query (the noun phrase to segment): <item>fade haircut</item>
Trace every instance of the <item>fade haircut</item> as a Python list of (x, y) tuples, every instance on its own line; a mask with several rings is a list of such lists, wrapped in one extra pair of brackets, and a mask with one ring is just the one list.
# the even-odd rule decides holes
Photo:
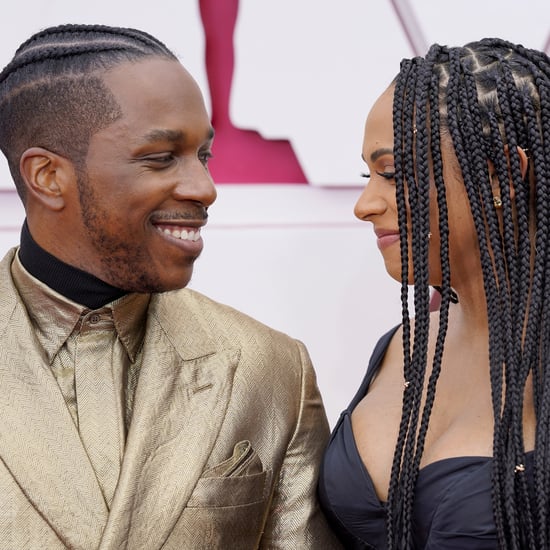
[[(433, 45), (426, 56), (403, 61), (395, 83), (393, 111), (396, 191), (401, 242), (403, 335), (405, 387), (401, 420), (391, 473), (388, 501), (388, 548), (404, 550), (412, 547), (411, 520), (414, 492), (440, 371), (452, 293), (449, 254), (449, 228), (440, 141), (452, 143), (469, 202), (478, 240), (488, 316), (490, 373), (494, 422), (492, 476), (492, 501), (500, 549), (542, 549), (550, 546), (550, 224), (550, 59), (543, 53), (498, 39), (486, 39), (458, 48)], [(430, 291), (428, 278), (429, 200), (431, 185), (438, 205), (442, 283), (438, 333), (425, 404), (421, 405), (428, 360), (428, 337), (430, 318)], [(525, 389), (532, 386), (536, 423), (536, 439), (533, 461), (534, 496), (528, 488), (523, 435), (523, 409)], [(409, 240), (411, 248), (414, 289), (415, 324), (413, 337), (408, 312)], [(498, 181), (502, 205), (495, 206), (488, 161), (492, 162)], [(528, 171), (524, 176), (516, 150), (520, 147), (528, 154)]]
[(25, 186), (20, 174), (19, 165), (20, 157), (27, 148), (35, 146), (42, 147), (70, 159), (78, 170), (82, 170), (91, 137), (98, 131), (115, 121), (122, 113), (114, 97), (103, 81), (102, 76), (105, 71), (121, 63), (135, 61), (148, 56), (159, 56), (176, 61), (176, 57), (162, 42), (140, 30), (99, 25), (75, 25), (71, 24), (48, 28), (33, 35), (18, 48), (12, 60), (0, 74), (0, 148), (6, 157), (19, 196), (25, 203)]

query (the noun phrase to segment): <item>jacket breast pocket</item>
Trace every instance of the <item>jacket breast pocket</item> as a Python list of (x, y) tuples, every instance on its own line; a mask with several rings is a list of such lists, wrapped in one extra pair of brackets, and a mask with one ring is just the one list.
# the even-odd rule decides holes
[(216, 507), (239, 506), (265, 501), (270, 494), (272, 470), (264, 470), (260, 458), (252, 447), (249, 441), (241, 441), (235, 445), (232, 456), (223, 462), (205, 471), (203, 475), (199, 480), (188, 502), (187, 507)]
[(236, 444), (232, 457), (204, 472), (197, 484), (173, 531), (163, 547), (163, 550), (180, 550), (185, 547), (195, 550), (229, 549), (234, 550), (252, 550), (258, 548), (270, 506), (272, 470), (264, 470), (259, 457), (247, 440)]

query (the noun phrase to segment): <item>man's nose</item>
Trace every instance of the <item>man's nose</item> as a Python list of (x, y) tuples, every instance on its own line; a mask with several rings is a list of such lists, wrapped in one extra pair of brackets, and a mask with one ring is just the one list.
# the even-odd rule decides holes
[(202, 163), (199, 159), (194, 159), (185, 164), (182, 168), (182, 172), (179, 176), (179, 180), (173, 191), (174, 198), (179, 201), (190, 200), (200, 203), (208, 208), (215, 200), (217, 196), (216, 188), (211, 176), (206, 165)]

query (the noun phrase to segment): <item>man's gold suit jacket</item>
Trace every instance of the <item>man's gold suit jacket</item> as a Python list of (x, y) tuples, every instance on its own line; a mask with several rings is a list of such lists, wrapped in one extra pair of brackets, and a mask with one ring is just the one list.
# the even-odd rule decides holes
[(0, 262), (0, 549), (6, 550), (75, 548), (84, 550), (223, 549), (325, 549), (338, 548), (314, 500), (319, 461), (328, 437), (327, 422), (308, 355), (302, 344), (202, 295), (187, 289), (154, 295), (149, 308), (142, 364), (119, 482), (109, 511), (77, 430), (35, 335), (29, 317), (10, 276), (14, 249)]

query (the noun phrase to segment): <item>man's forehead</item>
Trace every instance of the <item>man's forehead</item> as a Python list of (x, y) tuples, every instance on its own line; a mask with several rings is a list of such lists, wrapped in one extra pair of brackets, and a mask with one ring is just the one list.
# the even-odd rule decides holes
[(145, 58), (134, 62), (128, 62), (122, 63), (104, 73), (103, 80), (119, 105), (124, 117), (127, 115), (136, 118), (141, 118), (154, 123), (152, 127), (169, 128), (172, 125), (155, 120), (160, 116), (161, 118), (171, 115), (185, 114), (191, 124), (195, 124), (198, 118), (208, 118), (202, 94), (196, 82), (179, 61), (158, 56)]
[(170, 58), (159, 56), (148, 56), (135, 60), (122, 62), (108, 69), (102, 74), (102, 78), (106, 85), (116, 94), (125, 91), (129, 93), (146, 90), (160, 94), (171, 91), (161, 87), (160, 82), (170, 82), (174, 85), (184, 86), (191, 93), (200, 92), (197, 84), (191, 75), (179, 61)]

